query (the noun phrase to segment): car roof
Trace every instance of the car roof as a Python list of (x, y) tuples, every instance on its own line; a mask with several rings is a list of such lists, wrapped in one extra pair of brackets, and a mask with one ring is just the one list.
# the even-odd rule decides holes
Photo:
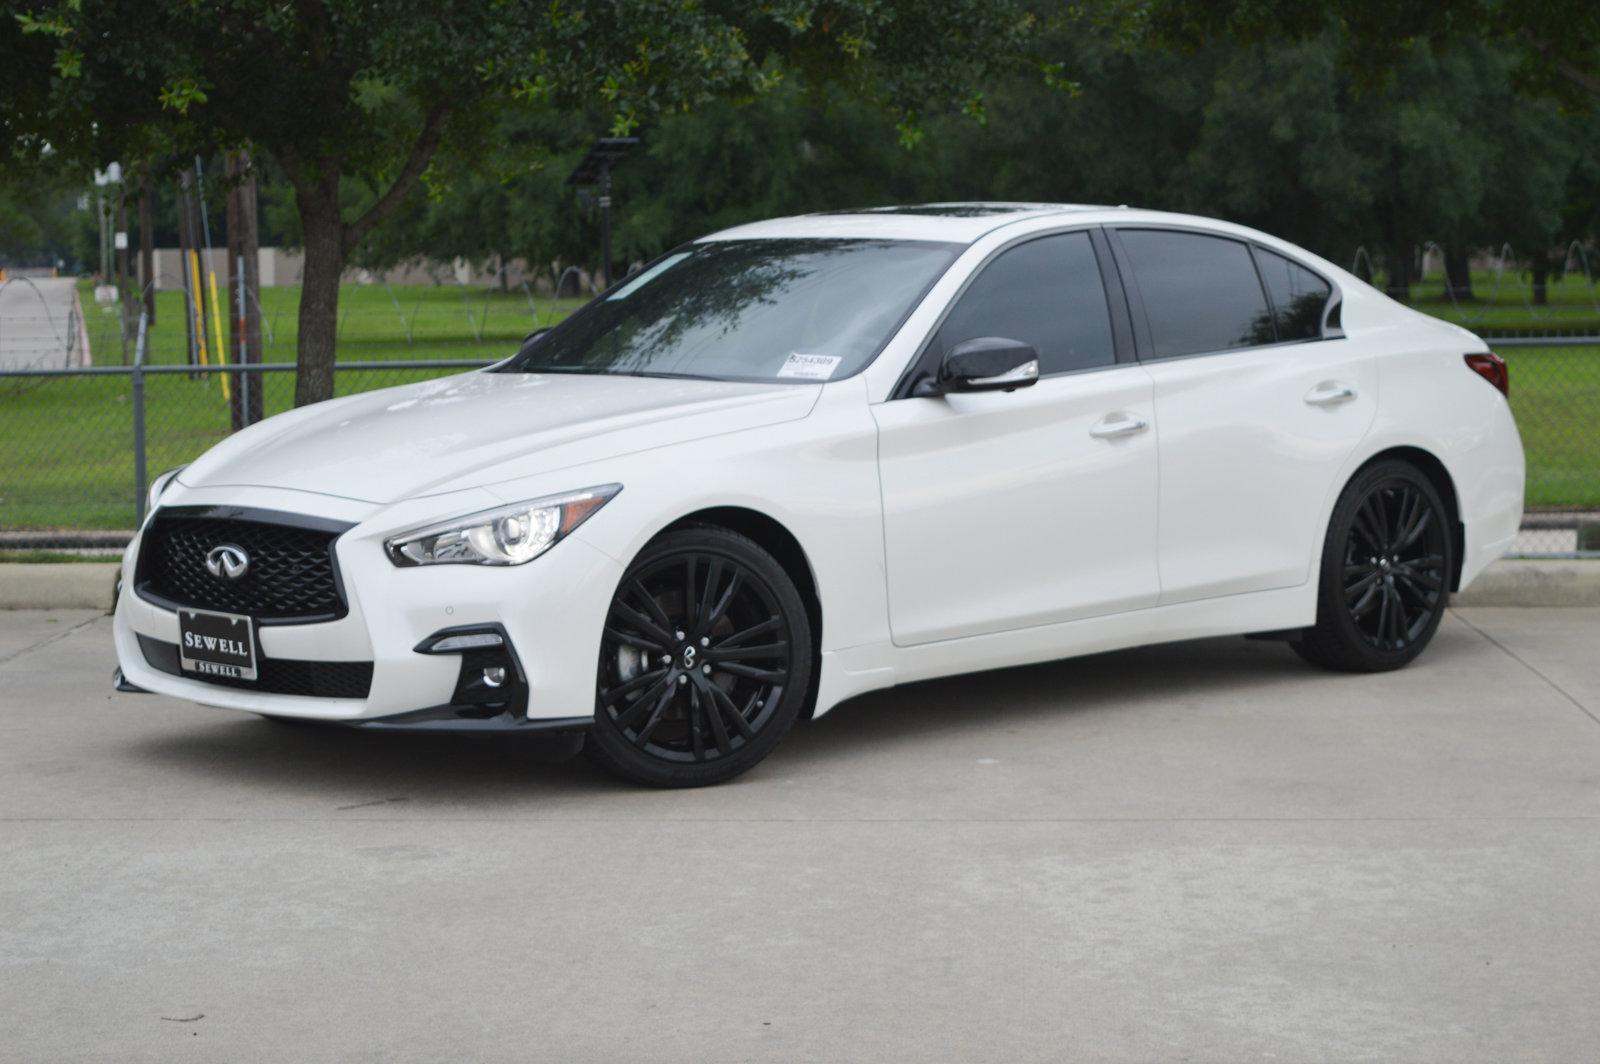
[(999, 202), (954, 202), (882, 207), (794, 216), (751, 223), (707, 235), (701, 241), (788, 238), (915, 240), (970, 244), (997, 230), (1019, 222), (1055, 218), (1090, 224), (1110, 224), (1119, 226), (1196, 229), (1216, 235), (1257, 242), (1300, 261), (1347, 287), (1357, 279), (1333, 263), (1282, 239), (1239, 224), (1214, 218), (1118, 205)]
[(1098, 205), (991, 202), (950, 202), (868, 208), (778, 218), (738, 226), (705, 236), (702, 240), (770, 239), (775, 238), (863, 238), (970, 243), (1001, 226), (1027, 218), (1107, 209)]

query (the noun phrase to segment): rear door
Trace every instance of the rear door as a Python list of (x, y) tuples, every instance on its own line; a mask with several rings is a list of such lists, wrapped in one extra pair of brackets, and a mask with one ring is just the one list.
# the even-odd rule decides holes
[(1342, 335), (1334, 323), (1337, 289), (1314, 271), (1268, 248), (1205, 231), (1123, 227), (1114, 232), (1118, 258), (1129, 293), (1142, 361), (1152, 377), (1160, 453), (1159, 550), (1162, 604), (1300, 585), (1309, 578), (1322, 540), (1326, 500), (1345, 461), (1371, 425), (1377, 409), (1377, 370), (1370, 352)]
[(1117, 332), (1127, 328), (1125, 304), (1114, 324), (1101, 269), (1113, 276), (1108, 248), (1099, 235), (1080, 231), (1034, 237), (1001, 250), (976, 272), (928, 343), (918, 367), (936, 367), (946, 350), (967, 339), (992, 335), (1028, 342), (1040, 353), (1041, 380), (1015, 391), (898, 398), (876, 405), (892, 633), (896, 644), (909, 645), (1003, 631), (1152, 606), (1159, 592), (1156, 567), (1156, 455), (1151, 380), (1141, 365), (1118, 359)]

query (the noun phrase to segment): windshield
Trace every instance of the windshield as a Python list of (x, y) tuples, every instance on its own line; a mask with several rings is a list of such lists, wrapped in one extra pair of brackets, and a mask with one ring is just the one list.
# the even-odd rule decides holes
[(955, 244), (867, 239), (765, 239), (698, 243), (677, 250), (588, 304), (556, 328), (530, 341), (503, 371), (667, 375), (742, 381), (824, 381), (852, 375), (872, 361), (916, 302), (962, 248)]

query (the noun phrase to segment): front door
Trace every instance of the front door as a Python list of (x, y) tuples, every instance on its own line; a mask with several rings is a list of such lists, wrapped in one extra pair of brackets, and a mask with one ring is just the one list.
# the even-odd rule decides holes
[(993, 335), (1030, 343), (1040, 354), (1042, 380), (1015, 391), (897, 399), (876, 405), (891, 627), (896, 644), (911, 645), (1012, 630), (1146, 607), (1157, 602), (1157, 456), (1152, 382), (1143, 366), (1117, 363), (1101, 271), (1088, 233), (1072, 232), (1034, 238), (1005, 249), (987, 263), (959, 297), (931, 341), (938, 355), (967, 339)]

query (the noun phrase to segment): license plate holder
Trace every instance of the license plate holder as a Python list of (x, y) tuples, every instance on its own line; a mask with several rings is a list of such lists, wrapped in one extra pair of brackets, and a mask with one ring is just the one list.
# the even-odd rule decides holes
[(257, 674), (253, 622), (249, 616), (198, 610), (179, 609), (178, 613), (180, 634), (179, 647), (179, 663), (182, 671), (200, 676), (253, 681), (257, 679)]

